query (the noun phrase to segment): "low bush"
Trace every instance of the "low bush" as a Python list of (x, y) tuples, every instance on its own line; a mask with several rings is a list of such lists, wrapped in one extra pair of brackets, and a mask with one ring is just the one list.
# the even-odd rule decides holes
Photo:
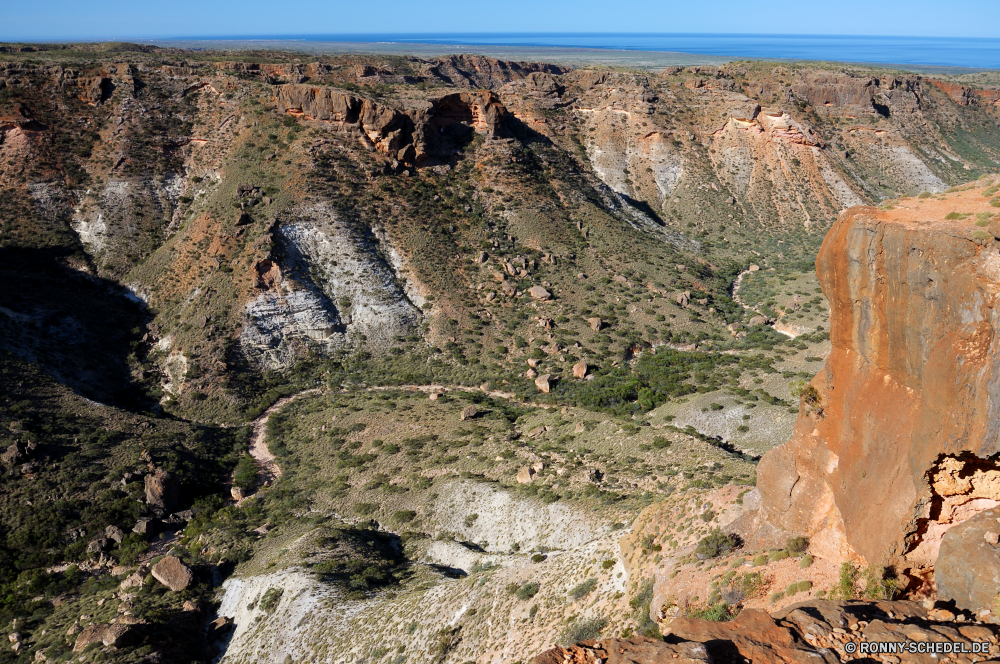
[(538, 583), (534, 582), (529, 582), (519, 587), (513, 594), (521, 601), (526, 601), (534, 597), (539, 591), (540, 587)]
[(272, 613), (277, 608), (283, 594), (283, 589), (272, 587), (267, 590), (261, 598), (259, 602), (259, 607), (267, 613)]
[(569, 591), (569, 595), (573, 600), (577, 601), (589, 594), (597, 587), (597, 582), (595, 578), (590, 578), (575, 586)]
[(699, 559), (703, 559), (713, 558), (729, 554), (738, 546), (738, 542), (733, 536), (725, 534), (719, 529), (715, 529), (714, 531), (700, 540), (696, 548), (695, 553)]
[(599, 617), (579, 619), (569, 624), (563, 631), (558, 639), (558, 643), (565, 646), (572, 645), (584, 641), (596, 639), (600, 636), (602, 631), (607, 625), (607, 620)]
[(416, 512), (412, 510), (398, 510), (393, 513), (392, 517), (395, 522), (400, 523), (408, 523), (412, 521), (416, 518)]
[(786, 539), (786, 549), (791, 555), (796, 556), (805, 553), (809, 545), (809, 539), (804, 536), (799, 536)]
[(787, 587), (784, 593), (786, 597), (791, 597), (799, 593), (809, 591), (812, 587), (812, 582), (807, 580), (803, 580), (791, 584)]

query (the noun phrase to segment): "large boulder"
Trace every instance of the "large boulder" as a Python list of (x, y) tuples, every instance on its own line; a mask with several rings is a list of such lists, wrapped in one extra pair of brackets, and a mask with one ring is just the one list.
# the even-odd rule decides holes
[(516, 476), (516, 481), (520, 484), (529, 484), (534, 478), (537, 472), (532, 467), (526, 466), (519, 470)]
[(25, 449), (19, 442), (15, 442), (8, 446), (2, 454), (0, 454), (0, 461), (5, 465), (12, 466), (22, 461), (25, 457)]
[(478, 413), (478, 409), (475, 404), (470, 404), (463, 409), (460, 414), (460, 420), (466, 420), (474, 418)]
[(176, 557), (167, 555), (152, 567), (152, 574), (155, 579), (167, 587), (172, 591), (177, 592), (184, 590), (191, 584), (193, 577), (191, 570)]
[(155, 472), (145, 475), (145, 492), (147, 504), (160, 514), (169, 513), (176, 505), (178, 500), (179, 486), (177, 481), (173, 474), (158, 468)]
[(117, 624), (91, 624), (84, 628), (77, 638), (73, 648), (73, 652), (81, 652), (92, 643), (100, 643), (106, 646), (123, 646), (131, 644), (136, 640), (132, 638), (138, 634), (135, 625), (115, 623)]
[(550, 374), (546, 374), (536, 378), (534, 382), (537, 390), (544, 393), (548, 393), (550, 391), (553, 380)]
[(537, 285), (528, 289), (528, 293), (533, 299), (542, 300), (547, 300), (551, 298), (551, 293), (543, 287)]
[(935, 565), (935, 579), (940, 599), (953, 600), (959, 608), (974, 611), (984, 608), (995, 610), (995, 603), (1000, 592), (1000, 548), (997, 543), (1000, 538), (1000, 507), (985, 511), (949, 529), (943, 537), (938, 558)]

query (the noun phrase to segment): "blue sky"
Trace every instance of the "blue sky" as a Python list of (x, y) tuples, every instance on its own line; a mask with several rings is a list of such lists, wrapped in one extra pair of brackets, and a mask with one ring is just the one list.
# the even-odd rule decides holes
[(255, 0), (33, 0), (5, 3), (0, 24), (0, 40), (134, 39), (175, 37), (371, 33), (514, 32), (618, 32), (816, 34), (975, 37), (1000, 37), (1000, 0), (805, 0), (798, 2), (767, 0), (683, 0), (502, 0), (493, 2), (448, 0), (293, 1)]

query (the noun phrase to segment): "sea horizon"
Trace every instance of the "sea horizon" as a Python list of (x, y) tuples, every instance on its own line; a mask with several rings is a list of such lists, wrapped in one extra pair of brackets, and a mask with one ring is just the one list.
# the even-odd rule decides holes
[(1000, 69), (1000, 38), (919, 37), (851, 35), (670, 33), (374, 33), (206, 36), (163, 38), (144, 40), (159, 43), (182, 41), (245, 42), (318, 42), (384, 45), (423, 45), (484, 47), (563, 48), (645, 52), (666, 52), (743, 59), (805, 60), (991, 69)]

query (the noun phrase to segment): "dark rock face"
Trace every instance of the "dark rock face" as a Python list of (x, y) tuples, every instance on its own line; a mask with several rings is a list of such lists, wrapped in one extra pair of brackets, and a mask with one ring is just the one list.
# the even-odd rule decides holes
[(840, 661), (834, 653), (824, 649), (814, 649), (796, 629), (780, 624), (764, 611), (751, 609), (744, 611), (732, 622), (717, 622), (694, 618), (677, 618), (670, 623), (666, 631), (676, 638), (705, 644), (713, 661), (739, 661), (745, 658), (760, 664), (789, 664), (806, 661), (813, 661), (833, 664)]
[(997, 544), (1000, 537), (1000, 509), (995, 508), (983, 512), (947, 531), (942, 541), (935, 569), (935, 578), (940, 599), (954, 600), (958, 607), (972, 611), (984, 608), (995, 609), (995, 600), (1000, 591), (1000, 549)]

